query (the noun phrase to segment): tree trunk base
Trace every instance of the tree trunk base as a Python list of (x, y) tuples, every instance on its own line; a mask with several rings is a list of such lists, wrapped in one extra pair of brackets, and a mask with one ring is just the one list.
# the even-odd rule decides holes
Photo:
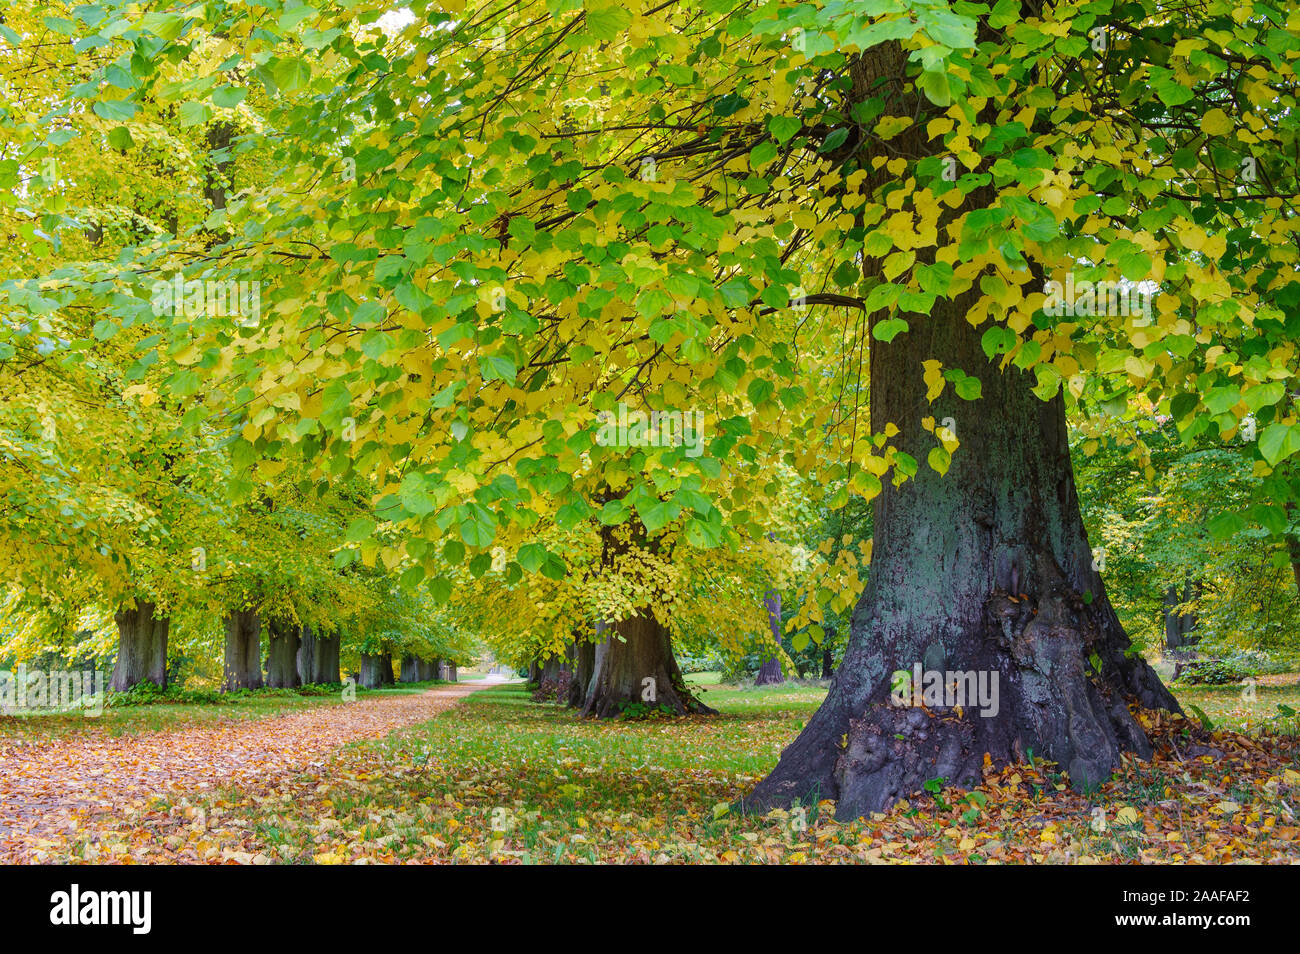
[(543, 664), (538, 686), (532, 697), (534, 702), (567, 700), (569, 696), (569, 689), (574, 676), (574, 670), (568, 660), (561, 657), (551, 657)]
[(309, 625), (302, 628), (297, 657), (297, 667), (302, 684), (336, 684), (341, 682), (339, 658), (340, 654), (340, 640), (338, 636), (328, 637), (315, 633)]
[[(779, 647), (781, 643), (782, 627), (782, 606), (780, 593), (774, 589), (765, 594), (764, 604), (769, 616), (769, 626), (774, 643)], [(763, 662), (756, 676), (755, 686), (782, 684), (785, 680), (779, 655), (775, 654)]]
[(745, 811), (756, 812), (829, 798), (837, 801), (836, 818), (846, 820), (885, 810), (896, 801), (922, 791), (927, 781), (970, 788), (981, 783), (986, 753), (996, 767), (1037, 758), (1055, 762), (1077, 790), (1089, 791), (1108, 780), (1121, 766), (1122, 752), (1149, 759), (1153, 749), (1134, 712), (1138, 708), (1180, 710), (1176, 701), (1143, 659), (1118, 651), (1114, 638), (1103, 638), (1104, 616), (1093, 612), (1074, 594), (1036, 602), (998, 592), (987, 602), (988, 627), (966, 640), (967, 673), (984, 674), (987, 693), (972, 700), (963, 674), (923, 665), (923, 672), (945, 672), (933, 681), (955, 687), (951, 694), (931, 697), (924, 685), (914, 692), (914, 678), (875, 687), (864, 704), (852, 704), (853, 681), (840, 675), (854, 672), (862, 659), (840, 668), (826, 701), (797, 740), (784, 751), (777, 768), (741, 804)]
[(391, 654), (361, 654), (361, 666), (358, 683), (363, 688), (374, 689), (395, 684), (393, 677), (391, 658)]
[[(589, 692), (595, 667), (596, 644), (582, 638), (574, 647), (573, 673), (568, 686), (567, 705), (572, 708), (582, 708)], [(597, 627), (598, 631), (603, 627)]]
[(263, 688), (260, 652), (261, 623), (256, 610), (243, 610), (230, 613), (225, 620), (225, 647), (223, 691)]
[(774, 685), (781, 684), (785, 681), (779, 658), (773, 657), (763, 663), (755, 678), (755, 685)]
[(296, 688), (302, 684), (298, 668), (297, 658), (300, 647), (300, 628), (296, 626), (287, 626), (274, 621), (269, 626), (271, 636), (268, 647), (266, 674), (266, 686), (272, 688)]
[(669, 632), (651, 615), (639, 615), (614, 624), (610, 637), (596, 647), (593, 675), (581, 715), (603, 718), (621, 717), (626, 712), (639, 712), (641, 707), (673, 715), (697, 714), (713, 715), (718, 713), (698, 699), (688, 689), (672, 652)]
[(150, 682), (162, 689), (167, 686), (166, 659), (169, 630), (169, 618), (155, 616), (156, 606), (151, 602), (137, 601), (135, 608), (121, 610), (114, 615), (119, 634), (119, 647), (109, 687), (115, 691), (126, 691), (143, 682)]

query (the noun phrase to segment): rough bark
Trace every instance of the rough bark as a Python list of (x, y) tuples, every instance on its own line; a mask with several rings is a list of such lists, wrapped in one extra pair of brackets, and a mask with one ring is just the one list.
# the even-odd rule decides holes
[[(887, 443), (918, 460), (917, 475), (897, 486), (888, 478), (873, 503), (874, 547), (869, 579), (852, 619), (848, 645), (822, 707), (744, 804), (749, 811), (822, 797), (837, 800), (837, 818), (849, 819), (882, 809), (939, 777), (962, 786), (979, 782), (985, 752), (996, 766), (1034, 755), (1056, 761), (1079, 789), (1104, 781), (1120, 764), (1121, 751), (1149, 757), (1153, 748), (1129, 708), (1133, 704), (1177, 710), (1179, 706), (1144, 660), (1134, 653), (1106, 595), (1083, 527), (1068, 450), (1064, 400), (1059, 393), (1045, 402), (1032, 393), (1035, 379), (1012, 366), (1002, 373), (988, 359), (966, 314), (981, 293), (978, 289), (935, 304), (928, 315), (905, 315), (910, 328), (887, 343), (872, 338), (869, 331), (896, 311), (877, 311), (868, 322), (871, 433), (883, 440), (889, 422), (900, 429)], [(923, 133), (931, 108), (905, 79), (907, 52), (888, 42), (857, 58), (849, 70), (856, 102), (882, 96), (886, 114), (915, 118), (914, 126), (889, 145), (915, 159), (943, 149)], [(892, 704), (891, 674), (920, 664), (925, 670), (998, 674), (997, 710)], [(948, 385), (932, 403), (927, 397), (923, 361), (930, 360), (977, 377), (983, 386), (979, 400), (962, 402)], [(926, 465), (928, 452), (940, 443), (922, 420), (942, 421), (952, 416), (959, 445), (944, 476)], [(991, 192), (980, 187), (950, 217), (992, 202)], [(870, 193), (882, 189), (894, 174), (871, 171), (860, 188)], [(867, 256), (862, 264), (866, 280), (882, 279), (883, 260)], [(873, 144), (847, 142), (844, 156)], [(933, 251), (922, 249), (917, 261), (933, 260)], [(870, 156), (858, 157), (871, 170)]]
[[(879, 434), (890, 421), (902, 431), (892, 443), (922, 462), (937, 441), (921, 424), (922, 417), (955, 417), (960, 444), (945, 476), (922, 464), (914, 478), (895, 488), (888, 479), (875, 502), (874, 551), (869, 581), (853, 616), (849, 645), (823, 705), (746, 804), (755, 809), (810, 798), (838, 799), (837, 817), (848, 819), (880, 810), (937, 777), (962, 785), (978, 784), (985, 752), (999, 765), (1025, 758), (1030, 751), (1059, 763), (1076, 787), (1087, 788), (1104, 781), (1119, 767), (1121, 751), (1149, 757), (1152, 746), (1128, 708), (1130, 703), (1178, 711), (1178, 705), (1143, 659), (1135, 655), (1104, 591), (1081, 519), (1068, 448), (1063, 398), (1042, 401), (1032, 393), (1033, 379), (1013, 367), (999, 375), (981, 351), (979, 331), (966, 322), (960, 302), (913, 323), (911, 332), (871, 348), (872, 431)], [(919, 664), (926, 670), (998, 673), (998, 712), (983, 717), (971, 704), (962, 709), (892, 705), (890, 674)], [(921, 362), (931, 358), (982, 380), (981, 400), (959, 406), (949, 387), (932, 406), (927, 400)]]
[(266, 672), (266, 686), (273, 688), (296, 688), (302, 684), (298, 669), (297, 658), (300, 645), (300, 627), (273, 621), (269, 624), (270, 637), (268, 645)]
[(410, 683), (429, 681), (427, 661), (413, 656), (404, 656), (401, 663), (400, 681)]
[(1199, 639), (1199, 634), (1193, 633), (1198, 622), (1194, 612), (1178, 612), (1177, 608), (1195, 598), (1198, 586), (1189, 578), (1185, 579), (1181, 594), (1177, 585), (1172, 585), (1165, 591), (1164, 628), (1165, 648), (1170, 651), (1176, 651), (1194, 645)]
[(458, 682), (458, 666), (454, 663), (448, 663), (446, 670), (446, 679), (450, 682)]
[[(584, 705), (590, 686), (595, 667), (596, 644), (584, 639), (577, 641), (574, 650), (574, 666), (573, 675), (569, 683), (567, 703), (570, 707), (580, 708)], [(603, 623), (597, 626), (597, 633), (604, 631)]]
[(364, 688), (374, 689), (394, 684), (391, 666), (391, 657), (387, 654), (362, 654), (358, 685)]
[(169, 630), (169, 617), (156, 615), (156, 604), (138, 599), (134, 608), (120, 610), (114, 615), (119, 634), (119, 648), (109, 688), (118, 691), (125, 691), (142, 682), (150, 682), (164, 689), (167, 684), (166, 659)]
[(324, 636), (313, 631), (311, 627), (303, 626), (297, 657), (298, 671), (302, 684), (333, 684), (341, 682), (340, 673), (340, 639), (337, 635), (332, 637)]
[[(767, 610), (772, 638), (779, 647), (781, 640), (781, 596), (777, 590), (769, 590), (764, 599), (764, 604)], [(768, 685), (784, 683), (784, 678), (779, 655), (774, 653), (772, 657), (766, 660), (760, 668), (755, 680), (755, 685)]]
[(670, 634), (649, 611), (643, 610), (641, 614), (613, 624), (611, 635), (595, 649), (593, 674), (582, 712), (584, 716), (617, 717), (632, 703), (662, 708), (673, 714), (717, 714), (714, 710), (693, 696), (687, 688), (672, 651)]
[(231, 612), (225, 619), (225, 642), (223, 691), (245, 688), (261, 688), (263, 684), (261, 665), (261, 622), (255, 609)]

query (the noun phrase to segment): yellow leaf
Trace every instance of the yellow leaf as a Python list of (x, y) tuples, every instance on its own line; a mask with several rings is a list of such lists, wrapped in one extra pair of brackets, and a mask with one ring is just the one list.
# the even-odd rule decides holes
[(1201, 122), (1201, 127), (1208, 135), (1219, 136), (1226, 134), (1233, 128), (1233, 123), (1224, 111), (1216, 108), (1206, 113)]

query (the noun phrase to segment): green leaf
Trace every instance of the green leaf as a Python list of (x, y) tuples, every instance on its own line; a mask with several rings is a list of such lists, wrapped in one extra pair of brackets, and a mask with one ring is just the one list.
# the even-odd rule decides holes
[(480, 369), (484, 380), (493, 380), (500, 379), (512, 384), (515, 380), (517, 370), (515, 364), (510, 358), (499, 355), (484, 355), (479, 358)]
[(775, 391), (775, 384), (765, 379), (753, 379), (747, 389), (747, 395), (752, 404), (757, 407), (767, 402), (772, 396)]
[(891, 318), (877, 323), (874, 327), (872, 333), (873, 337), (883, 342), (890, 342), (899, 334), (907, 331), (909, 326), (905, 319), (897, 318)]
[(775, 116), (768, 120), (768, 129), (776, 142), (782, 144), (786, 143), (802, 130), (802, 121), (796, 118), (787, 116)]
[(446, 577), (438, 576), (429, 580), (428, 585), (429, 590), (434, 600), (440, 604), (446, 604), (450, 599), (452, 592), (452, 584)]
[(108, 137), (108, 141), (111, 147), (120, 151), (124, 152), (134, 147), (135, 144), (129, 130), (126, 126), (118, 126), (109, 131)]
[(764, 141), (751, 150), (749, 158), (751, 168), (758, 170), (774, 160), (778, 155), (777, 145), (770, 141)]
[(544, 546), (534, 543), (522, 545), (518, 552), (518, 561), (523, 568), (530, 572), (536, 572), (543, 566), (550, 554)]
[(347, 528), (345, 538), (346, 542), (355, 543), (368, 539), (377, 527), (376, 521), (368, 517), (358, 517), (351, 522)]
[(965, 376), (953, 384), (957, 395), (964, 400), (975, 400), (981, 397), (982, 393), (982, 386), (980, 380), (971, 376)]
[(840, 127), (831, 132), (826, 138), (818, 149), (818, 153), (824, 154), (834, 150), (844, 143), (848, 136), (850, 130), (846, 127)]
[(201, 125), (212, 118), (212, 111), (207, 103), (190, 101), (182, 104), (179, 109), (181, 126), (185, 128)]
[(714, 114), (722, 118), (735, 114), (749, 105), (749, 100), (736, 93), (729, 93), (715, 100), (713, 107)]
[(472, 518), (462, 521), (459, 528), (461, 538), (468, 546), (481, 549), (490, 546), (495, 536), (495, 527), (489, 523)]
[(944, 72), (927, 71), (922, 73), (918, 81), (918, 85), (930, 101), (937, 106), (944, 107), (949, 106), (952, 100), (948, 77)]
[(644, 498), (635, 505), (637, 511), (647, 531), (653, 532), (665, 526), (673, 517), (672, 509), (667, 502), (654, 498)]
[(951, 462), (951, 455), (943, 446), (936, 446), (930, 450), (927, 456), (927, 461), (931, 467), (933, 469), (940, 474), (946, 474)]
[(92, 106), (93, 113), (108, 121), (123, 122), (131, 119), (135, 114), (137, 110), (136, 104), (127, 100), (98, 100)]
[(1261, 453), (1267, 463), (1272, 466), (1300, 451), (1300, 427), (1281, 423), (1273, 423), (1260, 432), (1258, 444)]
[(241, 87), (225, 84), (214, 90), (211, 96), (213, 104), (221, 108), (235, 108), (243, 101), (247, 94), (247, 90)]
[(272, 68), (271, 74), (277, 88), (283, 93), (292, 92), (306, 87), (310, 81), (311, 73), (310, 67), (304, 60), (294, 57), (279, 59)]
[(591, 36), (600, 41), (612, 41), (620, 34), (626, 31), (632, 21), (632, 12), (624, 7), (611, 6), (596, 10), (589, 10), (585, 11), (586, 32)]
[(1009, 352), (1015, 345), (1017, 337), (1014, 331), (1004, 326), (995, 325), (986, 330), (981, 340), (981, 346), (987, 356), (991, 359), (997, 355)]

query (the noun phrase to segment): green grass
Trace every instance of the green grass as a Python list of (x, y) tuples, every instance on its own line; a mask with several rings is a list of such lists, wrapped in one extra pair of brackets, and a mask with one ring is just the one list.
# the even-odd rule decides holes
[(700, 686), (715, 686), (720, 684), (722, 680), (722, 673), (717, 671), (706, 671), (696, 673), (688, 674), (684, 677), (689, 684)]
[(1284, 705), (1300, 712), (1300, 689), (1295, 674), (1287, 674), (1285, 683), (1278, 685), (1256, 684), (1254, 702), (1243, 700), (1243, 688), (1238, 685), (1208, 686), (1184, 686), (1176, 683), (1171, 689), (1190, 717), (1192, 713), (1189, 704), (1198, 707), (1210, 718), (1215, 728), (1229, 730), (1254, 730), (1266, 723), (1273, 727), (1294, 732), (1296, 728), (1296, 717), (1278, 721), (1274, 719), (1279, 715), (1278, 705)]
[[(535, 704), (523, 685), (503, 685), (472, 694), (467, 701), (474, 714), (465, 719), (474, 730), (454, 740), (454, 753), (470, 759), (492, 754), (504, 757), (517, 746), (543, 747), (586, 762), (617, 766), (661, 769), (688, 768), (707, 762), (712, 770), (759, 773), (778, 755), (790, 732), (800, 729), (825, 696), (825, 690), (770, 687), (752, 690), (722, 689), (701, 693), (702, 699), (722, 713), (715, 719), (657, 719), (597, 722), (580, 720), (572, 710), (557, 704)], [(446, 721), (435, 721), (430, 727), (441, 727)]]

